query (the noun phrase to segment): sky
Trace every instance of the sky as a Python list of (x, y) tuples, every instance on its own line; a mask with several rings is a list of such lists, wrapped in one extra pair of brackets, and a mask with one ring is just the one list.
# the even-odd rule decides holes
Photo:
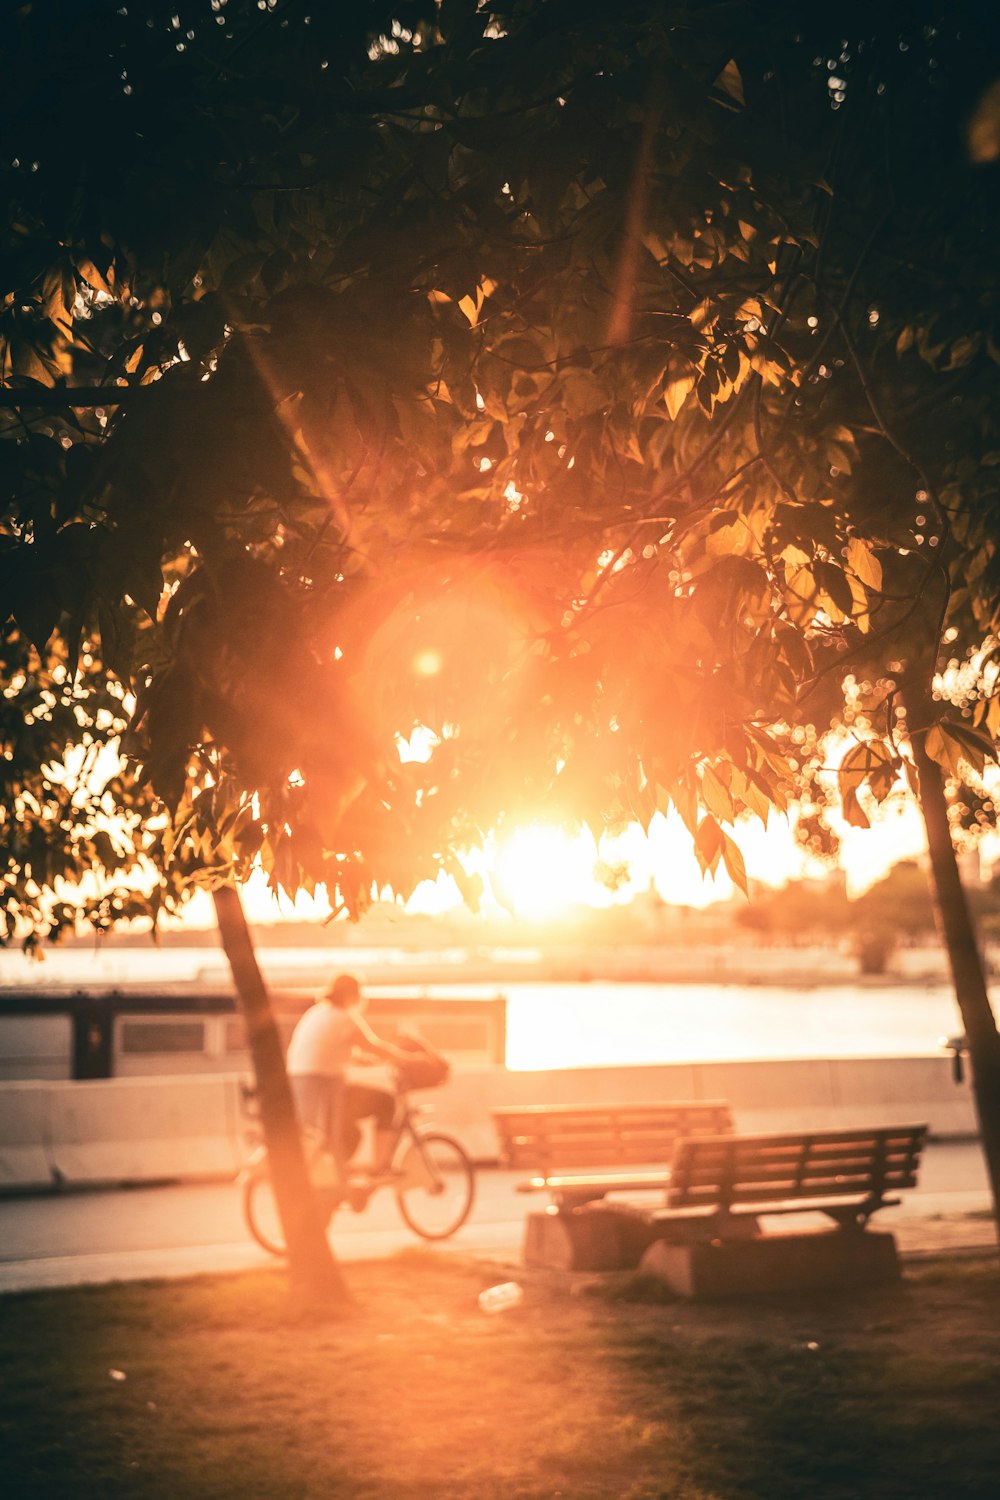
[[(487, 884), (484, 911), (502, 912), (505, 898), (518, 916), (533, 919), (557, 917), (576, 905), (603, 907), (628, 901), (652, 886), (667, 903), (701, 907), (732, 897), (735, 888), (723, 869), (714, 877), (703, 877), (693, 852), (691, 838), (677, 814), (654, 816), (647, 836), (636, 823), (616, 838), (603, 837), (599, 850), (588, 830), (573, 836), (556, 827), (537, 822), (520, 830), (499, 848), (471, 851), (466, 860), (468, 873), (480, 873)], [(845, 872), (848, 892), (853, 897), (884, 876), (898, 860), (922, 856), (926, 848), (922, 817), (912, 798), (900, 796), (884, 809), (873, 810), (873, 827), (865, 830), (839, 825), (841, 841), (840, 863)], [(791, 880), (826, 876), (829, 867), (808, 858), (796, 844), (789, 819), (773, 814), (766, 829), (756, 820), (739, 824), (735, 832), (750, 879), (777, 888)], [(243, 889), (249, 920), (264, 923), (289, 918), (321, 920), (329, 908), (302, 895), (297, 902), (277, 901), (261, 876)], [(408, 911), (437, 915), (461, 906), (461, 897), (452, 879), (441, 875), (436, 882), (424, 882), (409, 900)], [(627, 865), (628, 879), (614, 895), (594, 875), (598, 862)], [(190, 920), (197, 925), (212, 925), (214, 918), (206, 900), (205, 908), (196, 908)]]
[[(598, 847), (588, 829), (574, 836), (540, 822), (515, 831), (503, 845), (470, 852), (466, 872), (481, 875), (491, 895), (526, 919), (559, 915), (572, 905), (604, 906), (629, 900), (652, 887), (669, 904), (703, 907), (734, 895), (734, 885), (721, 865), (715, 876), (703, 876), (693, 851), (691, 836), (674, 809), (667, 815), (655, 814), (647, 834), (635, 823), (619, 836), (603, 836)], [(841, 842), (840, 863), (845, 871), (848, 893), (855, 896), (882, 877), (897, 860), (920, 856), (926, 848), (923, 819), (913, 798), (902, 793), (878, 808), (869, 798), (871, 829), (854, 829), (837, 817), (833, 821)], [(775, 812), (764, 826), (758, 819), (747, 819), (734, 830), (750, 879), (776, 888), (791, 880), (828, 875), (828, 867), (811, 858), (797, 845), (790, 819)], [(435, 913), (461, 904), (460, 894), (452, 879), (442, 876), (434, 883), (427, 882), (410, 897), (409, 910)], [(408, 741), (396, 740), (401, 759), (428, 759), (434, 751), (435, 737), (418, 729)], [(594, 874), (597, 864), (626, 867), (629, 877), (614, 895)]]

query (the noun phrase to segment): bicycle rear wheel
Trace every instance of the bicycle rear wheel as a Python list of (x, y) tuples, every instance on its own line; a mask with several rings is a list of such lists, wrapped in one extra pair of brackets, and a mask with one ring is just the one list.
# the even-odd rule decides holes
[(454, 1233), (467, 1219), (474, 1200), (474, 1169), (462, 1146), (450, 1136), (436, 1133), (417, 1134), (398, 1164), (404, 1175), (395, 1191), (402, 1218), (415, 1233), (428, 1240), (444, 1239)]
[(270, 1177), (266, 1172), (248, 1177), (243, 1186), (243, 1211), (251, 1235), (264, 1250), (276, 1256), (284, 1256), (286, 1252), (284, 1234)]

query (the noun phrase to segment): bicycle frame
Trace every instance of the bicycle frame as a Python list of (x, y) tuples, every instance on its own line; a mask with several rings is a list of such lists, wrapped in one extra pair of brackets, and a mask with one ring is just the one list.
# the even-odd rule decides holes
[(402, 1114), (394, 1128), (396, 1133), (390, 1156), (390, 1166), (398, 1170), (397, 1164), (401, 1156), (400, 1146), (406, 1141), (408, 1149), (414, 1148), (420, 1159), (425, 1176), (423, 1184), (438, 1192), (442, 1185), (435, 1165), (426, 1152), (420, 1132), (414, 1120), (422, 1113), (427, 1112), (419, 1106), (410, 1105), (406, 1095), (396, 1097), (402, 1101)]

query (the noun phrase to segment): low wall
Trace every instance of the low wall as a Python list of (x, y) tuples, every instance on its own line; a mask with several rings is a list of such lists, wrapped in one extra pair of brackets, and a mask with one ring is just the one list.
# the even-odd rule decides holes
[(453, 1074), (447, 1088), (427, 1098), (435, 1121), (455, 1133), (478, 1160), (495, 1159), (498, 1147), (489, 1111), (508, 1105), (675, 1100), (720, 1100), (729, 1102), (737, 1129), (745, 1132), (862, 1127), (926, 1122), (934, 1138), (967, 1137), (979, 1133), (969, 1083), (955, 1084), (949, 1057), (869, 1058), (754, 1061), (597, 1068), (514, 1073), (501, 1069), (468, 1070)]
[(244, 1159), (237, 1078), (217, 1075), (207, 1077), (35, 1082), (0, 1084), (0, 1188), (39, 1186), (55, 1183), (74, 1185), (118, 1184), (180, 1178), (193, 1180), (234, 1176)]
[[(741, 1132), (840, 1128), (926, 1122), (935, 1138), (976, 1135), (976, 1124), (969, 1083), (955, 1085), (948, 1057), (898, 1059), (864, 1058), (616, 1067), (516, 1073), (499, 1066), (456, 1070), (445, 1089), (416, 1096), (434, 1123), (456, 1135), (478, 1161), (495, 1161), (498, 1149), (490, 1110), (516, 1104), (571, 1104), (657, 1100), (727, 1100)], [(0, 1188), (154, 1181), (166, 1178), (193, 1180), (234, 1176), (243, 1161), (245, 1123), (240, 1109), (238, 1080), (230, 1074), (186, 1077), (0, 1083)]]
[(45, 1082), (0, 1084), (0, 1188), (13, 1186), (43, 1184), (54, 1180), (54, 1163), (50, 1148), (51, 1137), (49, 1084)]

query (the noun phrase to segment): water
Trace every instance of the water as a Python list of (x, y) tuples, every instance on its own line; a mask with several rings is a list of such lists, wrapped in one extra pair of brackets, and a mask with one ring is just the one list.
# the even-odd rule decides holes
[[(812, 973), (828, 973), (829, 981), (776, 982), (760, 972), (744, 979), (629, 983), (613, 980), (545, 982), (524, 976), (539, 955), (497, 954), (499, 977), (488, 982), (463, 982), (461, 969), (474, 973), (463, 950), (421, 955), (383, 950), (322, 951), (303, 949), (261, 949), (260, 960), (274, 985), (319, 987), (342, 965), (370, 975), (372, 991), (471, 997), (507, 996), (507, 1065), (516, 1070), (585, 1066), (775, 1058), (917, 1056), (940, 1052), (939, 1039), (961, 1030), (952, 990), (938, 977), (871, 986), (843, 976), (829, 954)], [(225, 961), (216, 949), (103, 949), (54, 950), (41, 964), (28, 964), (19, 953), (0, 952), (0, 986), (49, 988), (55, 986), (104, 987), (137, 983), (228, 989), (231, 985)]]
[(960, 1030), (953, 994), (945, 985), (921, 986), (909, 984), (874, 989), (840, 983), (807, 989), (778, 984), (616, 984), (597, 981), (589, 984), (508, 985), (508, 1065), (516, 1069), (624, 1064), (823, 1057), (916, 1056), (939, 1052), (939, 1039)]

